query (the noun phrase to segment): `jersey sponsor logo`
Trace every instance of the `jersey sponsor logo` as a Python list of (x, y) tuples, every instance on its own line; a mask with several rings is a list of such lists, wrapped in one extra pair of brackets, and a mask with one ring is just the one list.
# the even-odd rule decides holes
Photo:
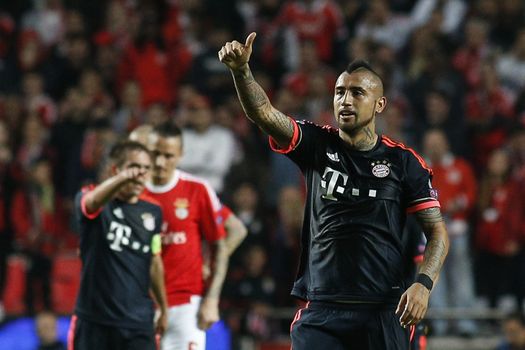
[(186, 232), (182, 231), (177, 231), (175, 232), (169, 232), (165, 234), (162, 234), (161, 238), (162, 240), (162, 244), (165, 245), (178, 244), (176, 245), (185, 244), (187, 241), (187, 237)]
[(131, 238), (132, 229), (129, 226), (113, 221), (110, 224), (110, 229), (106, 237), (111, 243), (109, 246), (112, 250), (120, 252), (123, 251), (123, 247), (127, 246), (136, 251), (140, 250), (144, 253), (148, 253), (150, 249), (149, 245), (146, 244), (144, 245), (137, 241), (132, 241)]
[(333, 153), (326, 152), (328, 153), (326, 153), (328, 157), (331, 161), (337, 162), (340, 162), (340, 160), (337, 152)]
[(153, 231), (155, 228), (155, 220), (154, 216), (150, 213), (143, 213), (141, 216), (143, 223), (144, 228), (149, 231)]
[(375, 161), (371, 163), (372, 169), (372, 174), (376, 177), (380, 178), (384, 178), (388, 176), (390, 173), (390, 169), (391, 163), (385, 160), (381, 161)]
[(175, 215), (178, 219), (183, 220), (189, 217), (189, 200), (186, 198), (177, 198), (174, 202), (175, 211)]
[(321, 198), (335, 201), (339, 200), (334, 196), (334, 191), (337, 193), (343, 194), (345, 189), (344, 185), (345, 186), (348, 180), (348, 175), (340, 172), (329, 167), (326, 167), (321, 181), (321, 187), (326, 190)]

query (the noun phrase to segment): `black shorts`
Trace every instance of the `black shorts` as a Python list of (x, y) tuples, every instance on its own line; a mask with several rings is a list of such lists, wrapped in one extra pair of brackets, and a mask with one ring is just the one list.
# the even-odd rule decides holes
[(96, 323), (81, 319), (73, 315), (68, 335), (68, 350), (156, 350), (155, 334), (153, 330), (149, 331), (145, 330), (124, 328), (110, 326)]
[(334, 303), (311, 301), (305, 308), (298, 311), (291, 327), (292, 350), (339, 350), (409, 350), (409, 329), (401, 327), (393, 306)]

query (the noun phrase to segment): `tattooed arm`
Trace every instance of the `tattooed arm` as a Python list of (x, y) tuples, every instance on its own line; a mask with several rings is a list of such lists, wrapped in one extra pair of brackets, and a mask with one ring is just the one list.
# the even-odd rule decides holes
[(420, 265), (419, 272), (428, 275), (435, 282), (448, 252), (449, 245), (448, 236), (445, 225), (438, 207), (435, 207), (416, 212), (417, 219), (427, 237), (427, 243), (422, 264)]
[(251, 32), (244, 45), (236, 41), (226, 43), (218, 53), (220, 61), (224, 63), (230, 70), (232, 74), (239, 99), (244, 110), (248, 118), (258, 125), (261, 129), (273, 138), (280, 147), (287, 147), (293, 137), (294, 127), (290, 118), (272, 106), (266, 94), (262, 88), (255, 80), (248, 64), (252, 51), (252, 47), (256, 34)]
[[(428, 241), (426, 247), (423, 261), (419, 269), (419, 273), (427, 274), (435, 283), (448, 251), (449, 245), (448, 236), (445, 225), (438, 207), (433, 207), (416, 212), (416, 216), (418, 221), (426, 235)], [(400, 320), (400, 324), (404, 327), (416, 324), (423, 318), (427, 310), (430, 292), (422, 283), (414, 282), (401, 297), (397, 308), (396, 313), (401, 313)]]

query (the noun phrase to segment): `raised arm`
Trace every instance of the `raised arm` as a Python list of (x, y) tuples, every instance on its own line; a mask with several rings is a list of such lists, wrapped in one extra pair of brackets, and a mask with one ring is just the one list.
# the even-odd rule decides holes
[(144, 170), (136, 167), (132, 167), (121, 171), (98, 185), (92, 190), (85, 194), (85, 208), (89, 214), (97, 212), (105, 204), (117, 193), (122, 186), (130, 182), (137, 182), (141, 183), (143, 181), (142, 177)]
[(218, 54), (220, 61), (226, 65), (230, 70), (232, 74), (239, 99), (247, 117), (255, 123), (276, 141), (278, 145), (284, 148), (288, 146), (292, 139), (294, 131), (294, 127), (290, 118), (272, 106), (266, 94), (262, 88), (255, 80), (248, 64), (252, 51), (252, 46), (257, 33), (252, 32), (247, 38), (245, 44), (242, 44), (237, 41), (227, 42), (221, 49)]
[(447, 231), (439, 207), (433, 207), (416, 212), (415, 215), (427, 238), (427, 242), (423, 261), (419, 267), (418, 276), (415, 283), (413, 283), (401, 297), (396, 313), (401, 313), (400, 320), (401, 325), (405, 327), (418, 323), (424, 316), (428, 307), (428, 302), (431, 290), (427, 288), (432, 284), (436, 282), (448, 251), (449, 247), (449, 243)]

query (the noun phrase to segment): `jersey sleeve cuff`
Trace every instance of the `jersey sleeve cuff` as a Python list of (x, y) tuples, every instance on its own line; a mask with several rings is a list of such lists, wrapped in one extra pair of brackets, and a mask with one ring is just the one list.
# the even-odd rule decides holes
[(426, 209), (434, 207), (436, 207), (440, 208), (440, 203), (436, 200), (431, 200), (433, 201), (429, 201), (417, 204), (407, 208), (406, 212), (409, 214)]
[(297, 147), (300, 136), (300, 130), (298, 125), (296, 121), (292, 118), (290, 118), (293, 124), (294, 129), (292, 138), (289, 145), (285, 148), (281, 148), (274, 139), (270, 136), (269, 139), (270, 148), (275, 152), (277, 153), (286, 154), (292, 151)]
[(89, 190), (85, 190), (82, 194), (81, 201), (80, 200), (82, 214), (87, 218), (91, 220), (96, 219), (103, 209), (101, 206), (98, 210), (93, 213), (89, 213), (87, 210), (85, 202), (86, 197), (85, 196)]

